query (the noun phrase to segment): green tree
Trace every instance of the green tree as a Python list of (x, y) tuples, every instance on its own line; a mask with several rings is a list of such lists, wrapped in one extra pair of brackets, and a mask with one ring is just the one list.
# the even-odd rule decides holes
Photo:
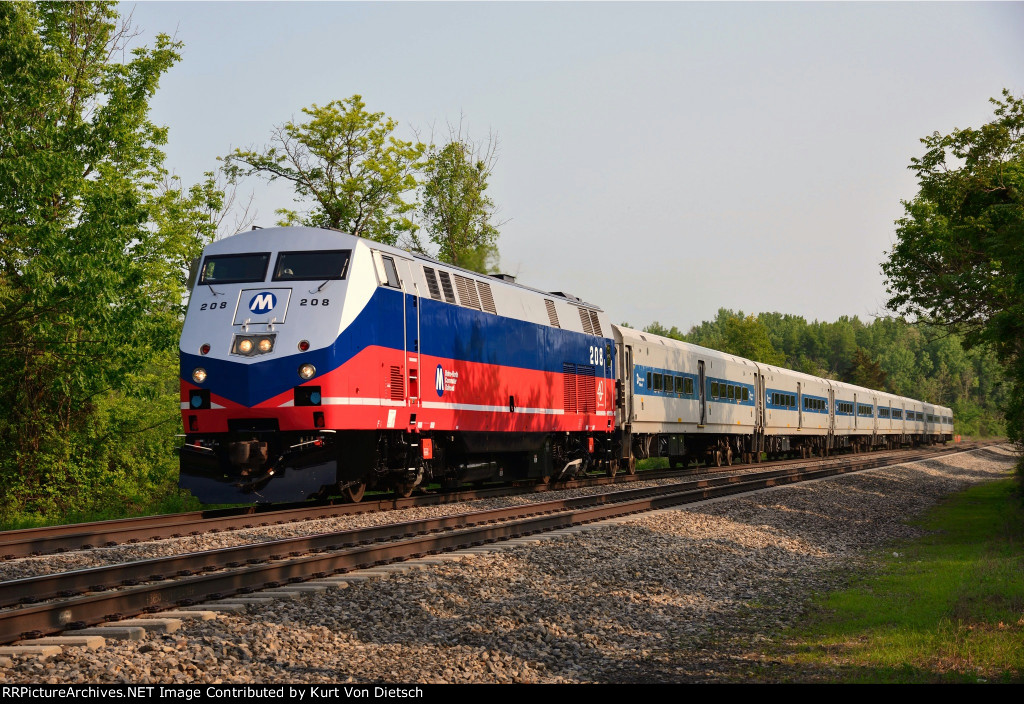
[(847, 382), (867, 388), (878, 390), (886, 390), (888, 386), (887, 376), (879, 363), (873, 360), (863, 348), (858, 347), (849, 363), (850, 367), (850, 372), (847, 377)]
[(722, 308), (718, 312), (714, 321), (704, 321), (699, 325), (693, 326), (685, 336), (679, 338), (691, 343), (772, 365), (784, 365), (787, 357), (778, 351), (773, 344), (770, 329), (757, 317)]
[(226, 172), (233, 180), (253, 174), (271, 180), (284, 179), (292, 184), (299, 202), (315, 201), (310, 210), (303, 213), (286, 209), (276, 211), (283, 217), (279, 224), (335, 228), (351, 234), (389, 244), (396, 244), (401, 234), (413, 232), (415, 227), (410, 216), (416, 203), (405, 200), (417, 187), (416, 173), (425, 150), (423, 143), (400, 140), (393, 135), (398, 123), (381, 112), (368, 112), (360, 94), (346, 99), (333, 101), (324, 106), (313, 105), (301, 111), (310, 119), (301, 123), (289, 121), (272, 129), (270, 144), (262, 150), (236, 149), (224, 159)]
[(666, 328), (657, 321), (655, 321), (642, 329), (644, 332), (678, 340), (685, 340), (685, 336), (675, 325), (670, 328)]
[(431, 147), (423, 169), (420, 214), (427, 237), (437, 248), (436, 256), (439, 260), (484, 273), (494, 269), (497, 257), (498, 226), (493, 220), (495, 209), (494, 203), (485, 192), (488, 186), (487, 182), (495, 162), (496, 143), (490, 139), (488, 148), (480, 149), (469, 140), (453, 134), (453, 140), (441, 148)]
[[(135, 48), (127, 61), (114, 61), (133, 35), (126, 23), (119, 23), (115, 3), (0, 3), (0, 447), (0, 510), (62, 510), (99, 488), (121, 490), (127, 483), (126, 461), (143, 473), (146, 460), (160, 458), (166, 467), (174, 425), (164, 427), (156, 444), (134, 440), (145, 427), (128, 422), (132, 399), (161, 398), (157, 420), (152, 409), (134, 417), (161, 424), (174, 422), (168, 387), (177, 375), (159, 376), (154, 370), (171, 368), (184, 290), (184, 263), (201, 249), (203, 235), (191, 227), (179, 227), (185, 209), (171, 210), (173, 195), (161, 187), (166, 131), (148, 121), (149, 102), (163, 74), (179, 59), (180, 45), (161, 33), (152, 48)], [(215, 194), (196, 192), (183, 196), (192, 205)]]
[(773, 348), (767, 328), (752, 315), (743, 316), (737, 315), (726, 320), (725, 325), (723, 351), (757, 362), (780, 366), (786, 364), (786, 357)]
[(968, 346), (990, 342), (1007, 367), (1015, 389), (1007, 409), (1008, 431), (1013, 439), (1024, 440), (1024, 246), (1024, 110), (1024, 100), (1004, 90), (1001, 98), (992, 99), (995, 119), (979, 128), (954, 129), (948, 136), (937, 132), (923, 139), (925, 155), (911, 160), (910, 168), (916, 175), (920, 191), (913, 200), (904, 202), (905, 215), (897, 222), (897, 241), (882, 268), (887, 278), (888, 305), (894, 312), (962, 333)]

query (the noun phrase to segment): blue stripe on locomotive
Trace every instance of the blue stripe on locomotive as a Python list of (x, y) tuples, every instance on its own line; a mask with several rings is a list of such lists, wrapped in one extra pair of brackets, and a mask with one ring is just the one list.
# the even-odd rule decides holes
[[(591, 348), (598, 345), (610, 349), (610, 367), (594, 367), (598, 378), (614, 377), (614, 344), (608, 339), (505, 317), (420, 297), (420, 332), (423, 337), (422, 354), (455, 360), (561, 373), (564, 363), (588, 364)], [(301, 363), (312, 363), (320, 376), (344, 364), (370, 345), (401, 350), (404, 344), (402, 321), (404, 293), (379, 287), (353, 322), (328, 347), (247, 364), (181, 352), (180, 375), (191, 384), (191, 370), (200, 366), (207, 370), (208, 378), (202, 386), (218, 396), (251, 407), (287, 391), (300, 383), (297, 371)], [(410, 354), (416, 333), (414, 297), (410, 295), (405, 307), (408, 322)]]

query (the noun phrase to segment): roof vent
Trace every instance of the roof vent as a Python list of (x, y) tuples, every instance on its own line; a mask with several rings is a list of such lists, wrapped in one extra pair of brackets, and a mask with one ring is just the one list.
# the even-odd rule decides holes
[(516, 283), (516, 277), (510, 274), (499, 273), (490, 275), (494, 278), (511, 283)]
[(568, 299), (574, 301), (578, 302), (582, 302), (582, 300), (576, 296), (567, 293), (555, 291), (556, 292), (549, 292), (553, 295)]

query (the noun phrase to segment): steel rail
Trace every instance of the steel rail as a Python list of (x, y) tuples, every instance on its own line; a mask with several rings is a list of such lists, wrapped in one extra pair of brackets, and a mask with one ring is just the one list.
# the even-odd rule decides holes
[[(446, 516), (265, 541), (261, 542), (28, 577), (0, 582), (0, 608), (8, 608), (21, 603), (33, 603), (51, 598), (72, 596), (89, 591), (98, 591), (134, 585), (146, 581), (160, 581), (172, 576), (187, 576), (201, 572), (326, 550), (337, 550), (361, 545), (515, 519), (539, 514), (586, 508), (593, 505), (622, 502), (639, 498), (739, 482), (744, 475), (724, 475), (710, 478), (686, 480), (675, 484), (619, 490), (606, 493), (451, 514)], [(796, 468), (770, 470), (756, 474), (762, 478), (777, 478), (798, 472)]]
[[(207, 533), (286, 524), (308, 520), (324, 519), (428, 505), (439, 505), (528, 493), (625, 483), (671, 477), (693, 475), (693, 467), (675, 470), (644, 470), (636, 474), (620, 474), (615, 477), (589, 477), (553, 485), (505, 486), (404, 498), (390, 497), (355, 504), (331, 502), (312, 504), (304, 503), (290, 505), (256, 506), (233, 509), (221, 509), (54, 526), (0, 532), (0, 559), (11, 559), (146, 541), (199, 535)], [(760, 464), (732, 465), (749, 469), (801, 465), (809, 460), (792, 459)], [(703, 473), (737, 471), (728, 467), (705, 468)], [(821, 458), (840, 462), (845, 456)], [(955, 446), (958, 451), (974, 448)], [(885, 456), (895, 451), (884, 451), (880, 456)]]
[(344, 548), (291, 559), (271, 560), (265, 563), (113, 591), (107, 591), (56, 602), (35, 605), (0, 613), (0, 642), (11, 642), (24, 637), (52, 633), (175, 606), (273, 587), (327, 575), (481, 544), (679, 504), (888, 465), (930, 458), (945, 453), (923, 452), (909, 458), (852, 458), (841, 464), (818, 462), (801, 470), (796, 468), (746, 476), (698, 480), (704, 486), (612, 503), (608, 502), (499, 523), (490, 523), (443, 533), (411, 537), (392, 542)]
[(529, 493), (638, 481), (679, 475), (680, 471), (647, 470), (640, 474), (611, 477), (590, 477), (554, 485), (514, 485), (441, 493), (430, 493), (406, 498), (392, 497), (354, 503), (331, 502), (300, 505), (286, 509), (281, 504), (235, 509), (222, 509), (150, 516), (16, 530), (0, 532), (0, 560), (5, 560), (147, 541), (201, 535), (207, 533), (279, 525), (304, 521), (395, 510), (424, 506), (440, 505)]

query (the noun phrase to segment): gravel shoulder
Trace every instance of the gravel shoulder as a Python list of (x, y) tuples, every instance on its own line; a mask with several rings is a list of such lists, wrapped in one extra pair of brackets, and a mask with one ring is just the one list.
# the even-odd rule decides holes
[(905, 522), (946, 495), (976, 483), (1005, 477), (1017, 459), (1009, 446), (1001, 446), (642, 515), (580, 533), (393, 576), (384, 581), (357, 583), (345, 589), (305, 595), (204, 622), (188, 622), (176, 633), (131, 643), (110, 642), (97, 652), (70, 648), (48, 659), (19, 658), (0, 670), (0, 681), (48, 683), (406, 682), (410, 683), (597, 682), (707, 682), (740, 680), (752, 672), (770, 672), (774, 664), (762, 656), (758, 647), (800, 617), (814, 592), (842, 585), (854, 570), (870, 569), (870, 549), (921, 534)]

